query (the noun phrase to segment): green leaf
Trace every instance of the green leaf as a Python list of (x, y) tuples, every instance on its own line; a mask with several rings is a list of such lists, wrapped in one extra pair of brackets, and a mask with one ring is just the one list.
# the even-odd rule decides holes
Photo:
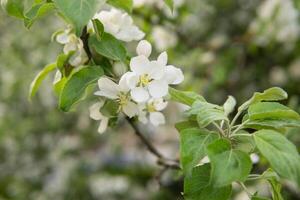
[(256, 196), (252, 196), (251, 200), (270, 200), (270, 199), (263, 197)]
[(205, 101), (205, 99), (203, 97), (196, 93), (188, 91), (183, 91), (177, 90), (173, 88), (169, 87), (169, 93), (171, 97), (171, 100), (174, 101), (190, 106), (197, 100), (206, 102)]
[(299, 120), (287, 119), (264, 119), (260, 120), (252, 120), (248, 122), (243, 126), (246, 128), (251, 128), (259, 130), (262, 129), (276, 129), (278, 130), (289, 127), (299, 127), (300, 129), (300, 122)]
[(80, 68), (71, 74), (71, 75), (65, 84), (61, 92), (59, 100), (59, 105), (60, 109), (66, 112), (70, 110), (72, 106), (82, 99), (84, 97), (87, 87), (97, 82), (98, 79), (102, 76), (104, 72), (100, 66), (85, 66), (87, 67)]
[(32, 99), (35, 95), (39, 88), (42, 82), (48, 74), (52, 71), (56, 69), (56, 63), (52, 63), (52, 64), (47, 65), (43, 70), (38, 73), (32, 82), (30, 86), (29, 95), (29, 99)]
[(300, 120), (300, 117), (298, 113), (283, 105), (279, 103), (275, 102), (259, 102), (261, 103), (257, 103), (250, 106), (248, 110), (248, 115), (250, 120), (270, 119), (293, 119)]
[(194, 121), (182, 121), (180, 122), (179, 122), (175, 124), (175, 128), (180, 132), (184, 130), (184, 129), (195, 128), (199, 128), (198, 123)]
[(55, 9), (55, 5), (52, 3), (38, 3), (40, 4), (35, 4), (30, 10), (26, 12), (25, 16), (24, 23), (26, 27), (26, 28), (30, 28), (35, 21), (39, 18), (44, 16), (50, 12)]
[(101, 109), (101, 112), (104, 116), (112, 118), (115, 117), (117, 117), (119, 109), (119, 103), (115, 101), (111, 100), (107, 100)]
[(96, 35), (97, 39), (100, 40), (101, 40), (102, 36), (104, 32), (104, 27), (102, 23), (97, 19), (93, 19), (92, 21), (93, 25)]
[(274, 87), (266, 90), (262, 93), (257, 92), (247, 101), (238, 108), (238, 111), (242, 111), (247, 109), (251, 104), (257, 103), (263, 101), (278, 101), (283, 100), (288, 98), (288, 94), (282, 89), (278, 87)]
[(261, 177), (267, 179), (270, 185), (271, 185), (272, 191), (272, 199), (275, 200), (284, 200), (281, 194), (281, 187), (280, 180), (278, 176), (272, 169), (267, 169), (261, 176)]
[(211, 168), (209, 164), (204, 164), (206, 165), (195, 167), (192, 172), (192, 176), (189, 176), (185, 177), (184, 182), (184, 196), (186, 200), (227, 200), (230, 198), (231, 194), (231, 189), (232, 191), (231, 185), (219, 188), (215, 188), (214, 186), (209, 184), (210, 178), (210, 174)]
[[(241, 130), (235, 135), (234, 136), (233, 145), (234, 143), (234, 149), (235, 149), (248, 153), (252, 153), (255, 149), (256, 146), (253, 138), (252, 135), (247, 132), (243, 130)], [(243, 134), (244, 135), (239, 135), (239, 134)]]
[(197, 121), (200, 127), (200, 128), (204, 128), (215, 121), (224, 120), (228, 120), (228, 119), (225, 115), (223, 108), (217, 105), (208, 103), (206, 102), (199, 101), (195, 101), (192, 106), (191, 109), (187, 112), (189, 116), (190, 115), (197, 115)]
[(113, 6), (124, 10), (128, 12), (131, 12), (133, 7), (133, 0), (108, 0), (107, 3)]
[(172, 12), (174, 9), (174, 1), (172, 0), (164, 0), (166, 4), (170, 9)]
[(93, 48), (94, 48), (97, 53), (101, 54), (101, 55), (116, 61), (123, 61), (123, 63), (126, 59), (126, 55), (127, 53), (123, 43), (118, 40), (111, 35), (107, 33), (104, 33), (102, 36), (101, 40), (99, 41), (96, 36), (91, 36), (89, 40), (89, 45)]
[(248, 154), (239, 150), (232, 149), (229, 141), (225, 139), (220, 139), (207, 146), (207, 152), (212, 166), (211, 177), (211, 181), (215, 186), (220, 187), (225, 186), (230, 184), (234, 181), (240, 181), (242, 182), (246, 180), (250, 172), (252, 167), (252, 163)]
[(181, 164), (184, 172), (188, 175), (190, 175), (191, 169), (198, 164), (201, 159), (205, 157), (206, 153), (205, 155), (206, 146), (218, 138), (217, 133), (211, 132), (205, 129), (191, 128), (190, 129), (186, 129), (180, 132), (180, 152)]
[(53, 0), (56, 6), (64, 17), (71, 23), (75, 26), (75, 28), (77, 36), (80, 36), (82, 29), (89, 21), (94, 15), (105, 1), (103, 0)]
[(280, 176), (294, 181), (300, 185), (300, 158), (297, 150), (295, 146), (288, 140), (278, 132), (271, 130), (264, 129), (266, 130), (261, 130), (254, 133), (254, 137), (257, 147), (261, 153), (269, 162), (271, 166)]
[(9, 15), (22, 19), (24, 18), (24, 13), (23, 15), (24, 9), (24, 0), (1, 0), (1, 4), (3, 8)]

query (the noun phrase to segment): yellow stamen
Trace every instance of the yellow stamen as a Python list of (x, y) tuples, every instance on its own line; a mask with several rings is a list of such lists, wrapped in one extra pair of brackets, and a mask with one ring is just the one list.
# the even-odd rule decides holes
[(139, 82), (139, 86), (143, 86), (144, 87), (148, 85), (151, 80), (150, 79), (149, 75), (147, 74), (143, 74), (145, 75), (141, 75), (140, 78)]

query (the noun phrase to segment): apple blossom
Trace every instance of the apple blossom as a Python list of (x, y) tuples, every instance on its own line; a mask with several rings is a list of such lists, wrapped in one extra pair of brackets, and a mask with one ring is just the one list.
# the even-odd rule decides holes
[(168, 29), (161, 26), (155, 26), (153, 29), (152, 33), (152, 37), (154, 42), (154, 45), (158, 51), (163, 51), (173, 47), (176, 46), (177, 42), (177, 36), (175, 33)]
[(129, 91), (129, 86), (128, 88), (125, 79), (123, 78), (120, 79), (119, 84), (117, 84), (108, 78), (103, 77), (98, 80), (99, 91), (95, 92), (95, 95), (105, 97), (109, 99), (115, 100), (118, 102), (119, 106), (119, 111), (122, 111), (130, 118), (134, 116), (138, 113), (138, 109), (137, 104), (134, 103), (131, 99)]
[(166, 52), (161, 53), (156, 60), (148, 60), (152, 50), (151, 44), (145, 40), (139, 41), (136, 51), (138, 56), (132, 58), (130, 62), (130, 67), (131, 71), (124, 74), (123, 77), (126, 80), (127, 84), (131, 90), (130, 92), (133, 100), (140, 103), (142, 102), (146, 102), (150, 97), (155, 98), (160, 98), (166, 96), (168, 93), (168, 84), (178, 84), (182, 82), (184, 78), (183, 74), (181, 70), (171, 65), (167, 65), (168, 56)]
[(88, 61), (88, 57), (83, 47), (83, 44), (80, 38), (77, 38), (75, 34), (71, 33), (71, 31), (70, 29), (66, 29), (65, 31), (56, 35), (56, 41), (61, 44), (63, 44), (65, 45), (63, 50), (66, 55), (67, 55), (70, 53), (72, 53), (71, 57), (69, 59), (69, 64), (75, 67), (79, 66), (83, 64)]
[(101, 107), (103, 107), (104, 103), (104, 101), (100, 101), (102, 102), (98, 102), (94, 104), (89, 108), (90, 114), (90, 118), (92, 118), (92, 119), (100, 121), (100, 126), (99, 124), (98, 132), (101, 133), (105, 132), (105, 131), (107, 128), (109, 120), (109, 118), (103, 115), (100, 111)]
[[(131, 17), (126, 13), (112, 7), (109, 11), (105, 10), (101, 11), (95, 15), (93, 19), (97, 19), (103, 24), (105, 32), (112, 34), (112, 35), (118, 39), (126, 42), (130, 42), (134, 40), (141, 40), (145, 35), (138, 27), (133, 24), (133, 21)], [(92, 22), (89, 22), (88, 27), (88, 31), (93, 31), (93, 27)]]

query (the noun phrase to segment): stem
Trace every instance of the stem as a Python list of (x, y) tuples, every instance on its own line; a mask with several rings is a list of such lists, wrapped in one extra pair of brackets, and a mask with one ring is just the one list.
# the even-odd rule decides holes
[(238, 111), (238, 112), (233, 119), (230, 124), (231, 127), (234, 125), (236, 121), (243, 111)]
[(250, 120), (247, 120), (243, 122), (243, 123), (238, 126), (237, 127), (233, 132), (232, 135), (233, 135), (239, 131), (239, 130), (243, 129), (243, 126)]
[(132, 119), (126, 118), (128, 122), (134, 130), (134, 132), (140, 139), (145, 145), (149, 151), (151, 153), (158, 158), (157, 163), (158, 164), (168, 168), (175, 169), (181, 169), (179, 163), (177, 159), (170, 159), (163, 156), (164, 155), (160, 153), (153, 144), (149, 142), (147, 138), (142, 134), (137, 126)]
[(247, 194), (251, 200), (252, 195), (244, 184), (245, 183), (239, 182), (237, 182)]
[(221, 136), (226, 137), (226, 135), (221, 127), (215, 122), (213, 122), (213, 124), (219, 131), (221, 135)]
[(231, 137), (244, 136), (252, 137), (252, 134), (233, 134), (235, 135), (231, 135)]

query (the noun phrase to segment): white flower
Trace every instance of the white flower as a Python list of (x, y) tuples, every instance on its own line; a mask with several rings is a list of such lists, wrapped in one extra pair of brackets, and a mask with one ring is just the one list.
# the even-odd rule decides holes
[(154, 44), (157, 50), (162, 51), (164, 51), (175, 46), (176, 46), (178, 39), (177, 40), (177, 35), (173, 32), (172, 31), (161, 26), (156, 26), (153, 28), (152, 37), (154, 41)]
[(161, 53), (156, 60), (151, 61), (147, 58), (151, 55), (152, 47), (150, 43), (142, 39), (139, 43), (136, 49), (138, 56), (132, 58), (130, 62), (130, 67), (131, 71), (124, 74), (122, 78), (126, 80), (127, 84), (131, 90), (131, 95), (133, 100), (139, 103), (146, 102), (150, 97), (157, 98), (165, 97), (168, 93), (168, 84), (178, 84), (182, 82), (184, 78), (183, 74), (181, 70), (171, 65), (167, 65), (168, 56), (166, 52)]
[(65, 52), (63, 53), (67, 55), (72, 52), (74, 52), (73, 53), (69, 59), (69, 64), (70, 64), (75, 67), (79, 66), (83, 64), (88, 61), (88, 57), (83, 47), (83, 44), (80, 38), (77, 38), (75, 34), (71, 33), (71, 31), (72, 30), (68, 29), (63, 32), (59, 34), (57, 34), (56, 39), (57, 42), (65, 45), (63, 51)]
[(100, 111), (100, 110), (104, 103), (104, 101), (100, 102), (94, 104), (89, 108), (90, 114), (90, 118), (94, 119), (95, 120), (99, 120), (100, 122), (99, 129), (98, 127), (98, 132), (101, 133), (105, 132), (107, 128), (109, 120), (109, 118), (104, 116)]
[[(118, 39), (123, 41), (128, 42), (135, 40), (141, 40), (145, 35), (138, 27), (133, 24), (133, 21), (131, 17), (126, 13), (114, 8), (110, 9), (112, 10), (106, 11), (102, 11), (96, 14), (93, 19), (98, 19), (103, 24), (105, 32), (112, 34), (112, 35)], [(93, 26), (91, 21), (88, 25), (88, 30), (93, 30)]]
[(120, 111), (123, 111), (128, 117), (132, 117), (138, 114), (138, 108), (135, 103), (131, 101), (131, 98), (129, 92), (129, 88), (126, 83), (125, 79), (123, 78), (120, 79), (119, 84), (117, 84), (108, 78), (103, 77), (105, 78), (100, 78), (98, 81), (99, 91), (95, 92), (95, 95), (105, 97), (109, 99), (115, 100), (119, 103), (119, 107)]
[(161, 111), (166, 108), (166, 107), (168, 103), (166, 102), (161, 98), (157, 99), (150, 99), (147, 103), (143, 104), (139, 104), (139, 111), (138, 118), (142, 123), (146, 124), (148, 121), (155, 126), (162, 125), (160, 124), (165, 124), (165, 119), (164, 115), (159, 111)]
[(252, 153), (251, 155), (250, 153), (250, 157), (253, 164), (257, 164), (259, 162), (260, 158), (256, 153)]

